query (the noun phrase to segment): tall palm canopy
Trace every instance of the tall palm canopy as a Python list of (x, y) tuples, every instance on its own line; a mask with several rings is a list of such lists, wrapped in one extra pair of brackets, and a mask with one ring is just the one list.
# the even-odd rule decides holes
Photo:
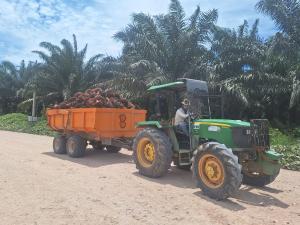
[(272, 59), (276, 62), (272, 65), (280, 70), (281, 74), (286, 76), (291, 82), (291, 86), (292, 91), (290, 101), (290, 108), (294, 107), (300, 103), (300, 4), (299, 0), (261, 0), (256, 4), (256, 8), (260, 11), (270, 16), (276, 24), (281, 32), (276, 34), (269, 43), (270, 45), (269, 47), (272, 54)]
[[(201, 12), (199, 5), (190, 17), (186, 18), (183, 8), (178, 0), (171, 0), (169, 11), (166, 15), (160, 15), (152, 16), (142, 13), (133, 14), (132, 21), (124, 30), (119, 32), (114, 35), (115, 39), (124, 43), (122, 60), (126, 63), (135, 65), (129, 67), (149, 70), (151, 76), (146, 79), (145, 85), (153, 84), (153, 81), (159, 82), (171, 81), (181, 77), (192, 77), (201, 72), (205, 77), (209, 52), (205, 46), (208, 42), (212, 29), (217, 19), (217, 10), (212, 10), (205, 12)], [(132, 81), (136, 76), (129, 75)], [(154, 64), (158, 69), (153, 69)], [(150, 74), (146, 72), (141, 74)]]
[(96, 76), (95, 69), (96, 62), (104, 55), (99, 54), (92, 57), (86, 62), (84, 61), (86, 56), (87, 48), (87, 43), (82, 50), (77, 50), (77, 42), (76, 37), (77, 36), (73, 35), (73, 44), (69, 41), (64, 38), (61, 42), (62, 48), (51, 43), (47, 42), (41, 42), (40, 46), (48, 51), (48, 53), (41, 51), (32, 51), (37, 54), (44, 62), (41, 72), (44, 80), (48, 83), (48, 87), (49, 91), (58, 93), (63, 96), (64, 99), (68, 98), (77, 91), (86, 89), (88, 86), (92, 85), (94, 80)]

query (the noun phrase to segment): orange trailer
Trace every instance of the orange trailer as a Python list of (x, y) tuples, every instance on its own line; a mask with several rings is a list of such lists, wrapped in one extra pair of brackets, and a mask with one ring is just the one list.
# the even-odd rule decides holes
[(146, 114), (146, 110), (127, 109), (109, 108), (75, 108), (71, 109), (47, 109), (48, 125), (60, 134), (54, 138), (53, 145), (54, 152), (60, 154), (67, 153), (72, 157), (80, 157), (84, 155), (87, 143), (90, 143), (95, 149), (105, 149), (111, 152), (118, 152), (122, 147), (131, 149), (132, 141), (138, 130), (136, 127), (137, 122), (145, 121)]

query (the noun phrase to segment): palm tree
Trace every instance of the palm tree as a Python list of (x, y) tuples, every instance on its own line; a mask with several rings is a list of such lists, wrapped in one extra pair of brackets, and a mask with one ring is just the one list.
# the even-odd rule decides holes
[(280, 31), (271, 39), (269, 43), (270, 51), (270, 57), (273, 61), (271, 65), (271, 68), (274, 72), (281, 73), (281, 75), (287, 77), (290, 81), (290, 85), (292, 90), (290, 96), (290, 109), (298, 105), (299, 107), (300, 97), (300, 24), (300, 4), (299, 0), (262, 0), (257, 3), (256, 8), (261, 12), (269, 15), (276, 24)]
[[(246, 117), (265, 117), (266, 107), (272, 103), (271, 98), (280, 93), (286, 93), (286, 86), (288, 82), (282, 77), (275, 74), (270, 71), (266, 72), (265, 64), (264, 63), (267, 57), (267, 47), (258, 34), (258, 20), (256, 20), (250, 30), (247, 20), (236, 30), (231, 30), (224, 28), (216, 27), (212, 41), (211, 50), (213, 57), (213, 64), (215, 68), (214, 72), (209, 80), (210, 85), (215, 92), (224, 94), (227, 98), (226, 110), (227, 116), (239, 118)], [(232, 102), (232, 98), (237, 100)]]
[(96, 62), (104, 55), (98, 54), (92, 57), (86, 62), (85, 61), (86, 54), (87, 50), (87, 45), (81, 50), (77, 50), (77, 42), (76, 37), (77, 36), (73, 35), (73, 46), (69, 40), (63, 39), (61, 42), (62, 48), (51, 43), (47, 42), (41, 42), (40, 46), (48, 51), (48, 53), (41, 51), (32, 51), (37, 54), (45, 62), (40, 68), (40, 78), (44, 81), (40, 81), (46, 83), (47, 83), (47, 87), (48, 93), (54, 93), (58, 94), (64, 98), (62, 99), (66, 99), (76, 92), (84, 90), (93, 84), (96, 77)]
[(117, 40), (123, 42), (123, 55), (121, 59), (127, 70), (123, 76), (118, 76), (118, 79), (122, 79), (122, 87), (129, 91), (132, 95), (136, 94), (134, 90), (143, 89), (155, 83), (159, 83), (169, 81), (173, 81), (181, 77), (205, 77), (209, 62), (209, 52), (205, 46), (209, 38), (210, 33), (217, 19), (217, 11), (213, 10), (206, 12), (201, 12), (199, 6), (195, 10), (193, 14), (187, 19), (184, 12), (183, 8), (178, 0), (171, 0), (169, 8), (169, 12), (165, 15), (152, 16), (141, 13), (133, 14), (133, 21), (124, 30), (117, 33), (113, 36)]
[(270, 16), (280, 30), (291, 38), (291, 41), (298, 45), (300, 45), (300, 25), (299, 27), (300, 21), (300, 4), (299, 0), (261, 0), (256, 4), (256, 8), (261, 12), (265, 13), (265, 14)]
[(8, 113), (16, 110), (17, 101), (16, 94), (17, 90), (19, 89), (21, 84), (20, 83), (18, 77), (18, 71), (14, 64), (8, 61), (3, 61), (0, 65), (0, 113)]
[[(37, 100), (38, 105), (43, 105), (47, 102), (49, 90), (49, 86), (45, 79), (45, 74), (43, 70), (44, 64), (36, 62), (31, 61), (26, 65), (25, 61), (23, 60), (20, 65), (18, 70), (20, 87), (15, 94), (23, 101), (18, 104), (18, 109), (19, 111), (28, 113), (31, 112), (33, 101)], [(56, 95), (56, 101), (60, 97)], [(50, 94), (52, 98), (54, 96)]]

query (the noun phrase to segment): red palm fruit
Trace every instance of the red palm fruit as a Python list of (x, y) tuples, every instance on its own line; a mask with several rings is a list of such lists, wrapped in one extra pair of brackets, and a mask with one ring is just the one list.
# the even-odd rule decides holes
[(128, 103), (128, 107), (134, 109), (135, 107), (135, 105), (133, 103), (129, 102)]
[(78, 92), (74, 94), (74, 97), (78, 97), (82, 95), (84, 93), (80, 92)]

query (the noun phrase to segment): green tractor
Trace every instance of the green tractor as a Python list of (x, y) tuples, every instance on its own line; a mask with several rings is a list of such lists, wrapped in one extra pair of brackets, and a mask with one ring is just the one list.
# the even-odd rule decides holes
[[(161, 85), (153, 86), (148, 89), (149, 93), (148, 106), (148, 120), (137, 124), (140, 129), (133, 142), (134, 160), (139, 173), (145, 176), (153, 178), (157, 178), (165, 175), (170, 167), (172, 162), (180, 168), (185, 169), (191, 169), (197, 185), (202, 189), (203, 193), (212, 198), (220, 200), (227, 198), (237, 192), (241, 184), (245, 184), (255, 186), (263, 186), (273, 182), (279, 173), (280, 169), (279, 159), (282, 155), (270, 149), (269, 140), (268, 120), (259, 119), (249, 121), (248, 123), (240, 120), (218, 119), (211, 119), (211, 111), (207, 83), (203, 81), (188, 79), (181, 79), (176, 82)], [(174, 125), (174, 118), (176, 110), (180, 107), (180, 102), (184, 97), (190, 101), (189, 112), (192, 115), (187, 118), (189, 136), (179, 133)]]

